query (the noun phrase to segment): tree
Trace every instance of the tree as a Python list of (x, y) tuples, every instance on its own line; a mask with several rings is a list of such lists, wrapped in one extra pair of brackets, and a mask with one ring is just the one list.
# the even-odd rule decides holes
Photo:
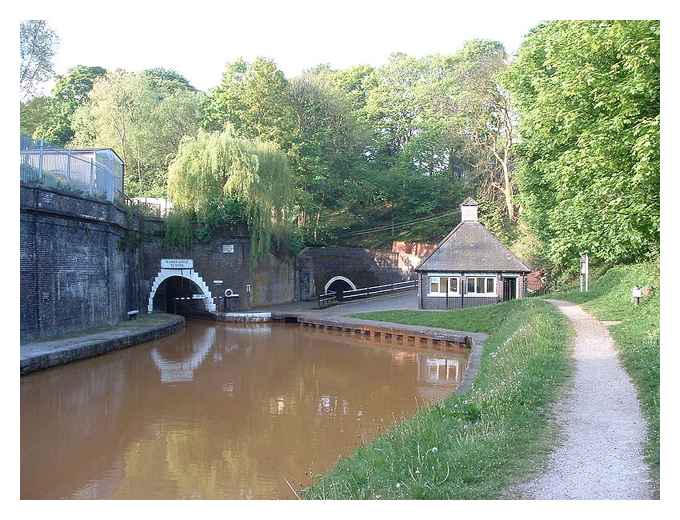
[(57, 34), (50, 28), (45, 20), (29, 20), (21, 23), (20, 30), (20, 53), (21, 57), (20, 72), (20, 86), (24, 100), (35, 94), (40, 84), (50, 79), (54, 74), (53, 60), (59, 40)]
[(168, 193), (176, 207), (196, 217), (198, 221), (223, 220), (226, 214), (232, 214), (233, 207), (243, 208), (242, 216), (249, 228), (251, 239), (251, 255), (256, 259), (270, 250), (272, 235), (285, 226), (292, 199), (292, 179), (290, 178), (286, 156), (278, 150), (277, 146), (257, 140), (246, 140), (238, 137), (228, 128), (221, 132), (209, 133), (201, 131), (194, 137), (183, 140), (176, 156), (170, 165)]
[(152, 87), (156, 90), (163, 91), (169, 94), (182, 90), (195, 92), (196, 90), (187, 79), (178, 72), (172, 69), (159, 67), (145, 70), (144, 73), (151, 81)]
[(353, 182), (358, 163), (363, 162), (361, 155), (364, 149), (367, 136), (364, 128), (355, 118), (351, 107), (352, 101), (348, 93), (339, 88), (334, 80), (334, 71), (322, 66), (306, 73), (290, 81), (290, 97), (298, 125), (294, 145), (289, 153), (291, 165), (297, 179), (298, 195), (298, 223), (317, 240), (320, 227), (321, 215), (326, 209), (336, 209), (346, 204), (347, 185)]
[(146, 74), (117, 71), (107, 75), (95, 82), (87, 103), (75, 111), (73, 126), (75, 133), (74, 144), (78, 145), (112, 147), (124, 158), (126, 166), (126, 192), (131, 195), (165, 196), (167, 185), (167, 169), (183, 138), (195, 135), (199, 128), (201, 117), (202, 94), (183, 89), (168, 95), (168, 89), (153, 83)]
[(47, 106), (44, 121), (35, 129), (34, 136), (56, 145), (63, 146), (73, 139), (74, 133), (72, 126), (73, 115), (78, 108), (87, 102), (95, 80), (107, 74), (103, 67), (79, 65), (69, 70), (66, 75), (58, 77)]
[(46, 96), (36, 96), (25, 102), (22, 101), (20, 105), (20, 130), (21, 134), (32, 137), (37, 128), (41, 126), (47, 120), (49, 110), (51, 103), (51, 98)]
[(389, 162), (401, 152), (418, 132), (417, 119), (422, 112), (422, 104), (416, 93), (418, 84), (421, 80), (424, 68), (422, 62), (413, 57), (400, 53), (396, 53), (391, 55), (387, 64), (375, 70), (371, 78), (365, 80), (368, 87), (365, 110), (367, 120), (374, 131), (378, 156), (383, 157)]
[(573, 269), (580, 252), (588, 252), (593, 260), (610, 264), (632, 261), (659, 254), (659, 118), (660, 100), (659, 69), (659, 21), (559, 21), (539, 25), (525, 39), (507, 78), (507, 84), (520, 115), (520, 136), (518, 176), (523, 211), (522, 218), (541, 245), (540, 253), (556, 268)]
[(220, 85), (211, 92), (207, 102), (205, 127), (212, 130), (219, 130), (230, 124), (237, 134), (249, 139), (258, 139), (278, 145), (282, 150), (287, 151), (293, 142), (296, 126), (295, 118), (290, 98), (288, 81), (273, 61), (263, 58), (257, 58), (251, 65), (241, 59), (227, 65)]

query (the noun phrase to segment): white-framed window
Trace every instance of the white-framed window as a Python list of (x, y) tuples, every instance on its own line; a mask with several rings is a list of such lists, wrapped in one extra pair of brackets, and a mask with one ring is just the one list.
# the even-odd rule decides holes
[(474, 277), (466, 277), (466, 294), (470, 296), (496, 296), (496, 277), (480, 276), (476, 276)]
[(459, 277), (456, 276), (440, 275), (435, 276), (428, 276), (429, 289), (428, 296), (437, 296), (441, 297), (452, 296), (460, 296), (460, 284)]

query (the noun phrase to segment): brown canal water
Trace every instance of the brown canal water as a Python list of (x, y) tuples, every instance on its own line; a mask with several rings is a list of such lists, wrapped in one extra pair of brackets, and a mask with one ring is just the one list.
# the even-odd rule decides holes
[(167, 499), (178, 498), (294, 498), (287, 481), (298, 490), (310, 484), (313, 476), (330, 470), (338, 460), (398, 421), (415, 414), (417, 408), (449, 395), (460, 383), (467, 364), (467, 350), (448, 352), (423, 349), (396, 341), (365, 339), (347, 333), (313, 330), (290, 324), (235, 325), (191, 320), (185, 330), (171, 337), (21, 378), (21, 498), (61, 498)]

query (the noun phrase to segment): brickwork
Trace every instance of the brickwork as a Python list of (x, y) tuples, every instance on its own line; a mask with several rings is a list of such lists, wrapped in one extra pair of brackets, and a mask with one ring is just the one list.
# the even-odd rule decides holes
[(284, 259), (271, 255), (264, 256), (254, 268), (250, 261), (250, 240), (246, 237), (225, 236), (216, 238), (208, 243), (197, 243), (189, 250), (163, 247), (162, 241), (158, 238), (145, 240), (143, 248), (143, 291), (148, 297), (151, 292), (153, 281), (161, 270), (161, 258), (193, 259), (193, 271), (199, 275), (207, 286), (219, 311), (223, 308), (225, 290), (230, 289), (240, 297), (229, 299), (226, 304), (228, 310), (248, 309), (257, 306), (292, 302), (295, 297), (295, 259)]
[(56, 336), (83, 329), (116, 324), (127, 316), (127, 311), (139, 306), (139, 283), (138, 260), (135, 250), (127, 251), (120, 247), (127, 232), (135, 232), (129, 224), (126, 212), (110, 203), (75, 197), (55, 191), (21, 186), (20, 242), (20, 333), (22, 341)]
[(299, 281), (297, 295), (297, 299), (302, 301), (311, 299), (323, 292), (327, 282), (336, 276), (341, 276), (349, 279), (359, 288), (385, 284), (401, 281), (408, 275), (397, 267), (390, 267), (382, 265), (380, 253), (361, 248), (354, 248), (335, 246), (328, 247), (308, 247), (301, 252), (297, 260)]

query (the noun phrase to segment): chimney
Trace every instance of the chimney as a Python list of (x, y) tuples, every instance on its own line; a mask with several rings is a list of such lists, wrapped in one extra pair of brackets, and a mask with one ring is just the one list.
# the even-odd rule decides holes
[(476, 201), (469, 197), (462, 202), (461, 207), (461, 222), (478, 222), (478, 205)]

